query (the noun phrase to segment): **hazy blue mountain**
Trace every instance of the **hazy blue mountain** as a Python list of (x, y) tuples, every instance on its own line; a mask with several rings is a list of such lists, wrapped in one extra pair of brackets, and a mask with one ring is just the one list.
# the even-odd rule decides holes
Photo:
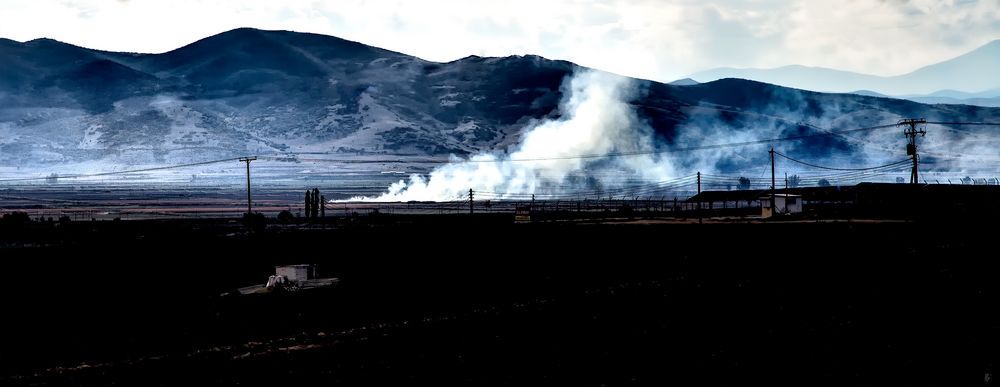
[(905, 95), (901, 97), (939, 97), (959, 99), (986, 98), (1000, 97), (1000, 88), (999, 88), (973, 93), (964, 92), (955, 90), (942, 90), (926, 95)]
[(912, 96), (904, 98), (906, 99), (921, 103), (930, 104), (947, 104), (968, 105), (972, 105), (986, 107), (1000, 107), (1000, 97), (984, 98), (956, 98), (944, 97), (922, 96)]
[(855, 94), (865, 96), (875, 97), (886, 98), (890, 98), (892, 97), (886, 95), (869, 90), (858, 90), (850, 92), (850, 94)]
[(926, 95), (906, 95), (898, 97), (918, 102), (929, 104), (961, 104), (992, 107), (1000, 107), (1000, 88), (973, 93), (969, 93), (955, 90), (942, 90)]
[[(255, 154), (325, 153), (415, 155), (463, 155), (483, 151), (502, 152), (518, 142), (523, 131), (539, 120), (558, 119), (563, 81), (580, 67), (531, 55), (490, 58), (472, 56), (446, 63), (438, 63), (329, 36), (238, 28), (163, 54), (114, 53), (87, 49), (43, 38), (23, 43), (0, 39), (0, 153), (0, 168), (39, 168), (70, 163), (99, 163), (123, 168), (130, 165), (176, 163)], [(844, 128), (885, 124), (906, 116), (945, 120), (1000, 120), (1000, 109), (959, 106), (930, 106), (902, 100), (846, 94), (823, 94), (733, 78), (683, 86), (636, 80), (639, 91), (631, 102), (654, 132), (660, 147), (710, 144), (813, 133), (824, 128)], [(880, 137), (854, 139), (826, 136), (786, 144), (789, 153), (814, 157), (845, 157), (862, 163), (869, 158), (895, 158), (903, 152), (896, 132)], [(753, 157), (737, 153), (710, 155), (720, 169), (737, 169), (739, 163), (759, 162), (757, 151)], [(705, 154), (691, 155), (691, 166), (701, 161)], [(891, 144), (872, 149), (869, 143), (881, 141)]]
[(682, 79), (676, 80), (667, 84), (677, 86), (687, 86), (696, 85), (700, 83), (690, 78), (684, 78)]
[[(995, 40), (975, 50), (947, 61), (923, 67), (912, 72), (896, 76), (883, 77), (817, 67), (810, 67), (794, 65), (770, 69), (748, 69), (722, 68), (707, 70), (691, 75), (690, 78), (703, 82), (726, 78), (737, 78), (748, 79), (790, 87), (810, 90), (830, 92), (850, 92), (854, 90), (871, 90), (878, 93), (896, 96), (917, 95), (922, 96), (945, 90), (973, 93), (988, 91), (995, 93), (1000, 86), (1000, 41)], [(997, 97), (992, 94), (987, 96), (972, 96), (975, 97)], [(952, 94), (946, 97), (958, 98)]]

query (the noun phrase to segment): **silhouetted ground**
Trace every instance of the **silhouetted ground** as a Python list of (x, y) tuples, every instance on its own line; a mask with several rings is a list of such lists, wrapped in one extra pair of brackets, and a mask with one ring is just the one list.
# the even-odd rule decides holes
[[(910, 223), (905, 222), (733, 223), (511, 224), (508, 218), (440, 216), (376, 223), (342, 223), (336, 228), (275, 227), (249, 234), (238, 223), (214, 220), (182, 221), (76, 222), (67, 226), (4, 231), (2, 239), (35, 247), (2, 248), (4, 324), (0, 339), (0, 385), (199, 385), (206, 384), (341, 385), (495, 385), (760, 384), (833, 385), (979, 385), (998, 370), (1000, 335), (997, 274), (991, 227), (962, 222)], [(339, 286), (305, 293), (221, 298), (226, 291), (264, 281), (280, 263), (318, 263), (321, 276), (341, 277)]]

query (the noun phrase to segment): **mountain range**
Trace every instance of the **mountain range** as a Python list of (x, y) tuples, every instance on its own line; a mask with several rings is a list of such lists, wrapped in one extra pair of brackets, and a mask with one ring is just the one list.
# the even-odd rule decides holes
[(968, 53), (946, 61), (923, 67), (905, 74), (885, 77), (824, 68), (793, 65), (770, 69), (717, 68), (696, 73), (688, 77), (696, 81), (704, 82), (727, 78), (749, 79), (789, 87), (828, 92), (846, 92), (865, 91), (927, 103), (962, 103), (986, 106), (1000, 106), (1000, 50), (1000, 40), (995, 40)]
[[(542, 120), (560, 119), (565, 79), (583, 68), (572, 63), (529, 55), (487, 58), (471, 56), (442, 64), (326, 35), (241, 28), (206, 38), (169, 52), (158, 54), (121, 53), (88, 49), (44, 38), (25, 42), (0, 39), (0, 170), (31, 170), (76, 163), (107, 163), (117, 167), (186, 162), (251, 154), (288, 154), (316, 153), (463, 156), (478, 152), (504, 152), (517, 144), (525, 129)], [(650, 126), (658, 147), (725, 143), (746, 138), (772, 138), (818, 133), (822, 130), (880, 125), (910, 116), (945, 121), (1000, 120), (1000, 109), (966, 106), (926, 105), (904, 100), (849, 94), (824, 94), (734, 78), (704, 83), (667, 84), (635, 79), (637, 93), (629, 100), (642, 122)], [(810, 157), (864, 160), (903, 157), (902, 143), (895, 132), (881, 137), (816, 136), (787, 144), (789, 154)], [(719, 170), (737, 169), (740, 163), (759, 162), (764, 155), (735, 153), (677, 154), (679, 165), (693, 167), (707, 163)]]

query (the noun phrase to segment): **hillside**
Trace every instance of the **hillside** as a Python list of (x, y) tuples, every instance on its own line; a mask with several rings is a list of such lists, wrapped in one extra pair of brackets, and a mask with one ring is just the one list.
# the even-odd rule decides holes
[[(581, 67), (572, 63), (531, 56), (488, 58), (472, 56), (446, 63), (438, 63), (329, 36), (238, 28), (162, 54), (113, 53), (88, 49), (46, 39), (21, 42), (0, 39), (0, 146), (0, 166), (28, 171), (62, 165), (97, 162), (117, 168), (197, 161), (253, 154), (283, 154), (291, 157), (308, 152), (431, 156), (466, 155), (478, 152), (503, 152), (517, 142), (525, 129), (541, 119), (559, 119), (564, 80)], [(1000, 109), (924, 105), (907, 101), (850, 94), (821, 94), (744, 80), (729, 79), (682, 86), (635, 80), (637, 91), (630, 102), (654, 133), (657, 147), (711, 144), (812, 133), (823, 128), (848, 128), (892, 123), (903, 117), (922, 117), (940, 121), (1000, 120)], [(820, 137), (787, 144), (787, 152), (805, 157), (868, 160), (898, 159), (905, 155), (896, 132), (861, 134), (864, 138)], [(672, 155), (680, 166), (737, 170), (767, 155), (734, 151)], [(947, 144), (952, 138), (928, 136), (926, 141)]]

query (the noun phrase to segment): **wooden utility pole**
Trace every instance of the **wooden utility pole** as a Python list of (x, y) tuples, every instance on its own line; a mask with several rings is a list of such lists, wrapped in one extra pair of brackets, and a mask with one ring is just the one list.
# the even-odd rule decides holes
[(312, 203), (311, 190), (307, 189), (305, 192), (304, 203), (304, 208), (305, 216), (306, 218), (310, 218), (312, 213), (311, 209)]
[[(698, 214), (699, 220), (699, 224), (702, 223), (702, 215), (701, 211), (702, 207), (701, 199), (699, 196), (699, 200), (697, 202), (697, 208), (696, 210)], [(701, 192), (701, 176), (700, 172), (701, 171), (697, 172), (697, 193), (700, 194)]]
[(248, 209), (247, 213), (248, 215), (252, 214), (251, 200), (250, 179), (250, 162), (258, 159), (255, 156), (253, 157), (248, 157), (240, 158), (239, 161), (246, 163), (247, 185), (247, 203)]
[(311, 210), (312, 210), (311, 217), (314, 218), (319, 218), (319, 208), (321, 204), (320, 201), (320, 192), (317, 187), (312, 190), (312, 198), (311, 196), (312, 201)]
[(474, 193), (473, 189), (470, 188), (468, 196), (469, 196), (469, 207), (470, 215), (473, 214), (473, 199)]
[(912, 161), (911, 178), (910, 184), (918, 184), (918, 170), (919, 158), (916, 143), (916, 136), (919, 134), (922, 138), (926, 133), (922, 126), (919, 130), (916, 125), (924, 124), (926, 123), (926, 119), (903, 119), (898, 122), (896, 126), (901, 126), (905, 125), (909, 127), (904, 129), (904, 134), (907, 138), (907, 155), (911, 157)]
[(772, 218), (774, 215), (776, 210), (775, 207), (775, 167), (774, 156), (775, 152), (772, 146), (769, 152), (771, 164), (771, 171), (772, 179), (770, 200), (771, 212)]

